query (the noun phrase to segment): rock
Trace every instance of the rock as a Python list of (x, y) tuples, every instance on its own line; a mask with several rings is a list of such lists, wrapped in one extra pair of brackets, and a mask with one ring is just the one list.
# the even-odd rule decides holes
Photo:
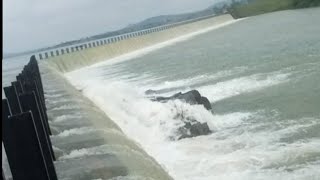
[(206, 135), (210, 134), (211, 133), (211, 129), (210, 131), (208, 124), (207, 126), (207, 123), (203, 123), (197, 122), (196, 124), (192, 125), (191, 124), (190, 131), (191, 135), (195, 136)]
[(149, 89), (150, 90), (145, 91), (145, 93), (146, 95), (155, 94), (157, 93), (157, 91)]
[[(195, 119), (196, 118), (190, 116), (186, 116), (183, 109), (178, 109), (177, 113), (174, 117), (174, 119), (179, 120), (180, 120), (185, 124), (178, 128), (176, 132), (177, 132), (178, 136), (174, 135), (174, 137), (170, 137), (172, 140), (188, 138), (204, 135), (207, 135), (212, 133), (207, 123), (201, 123)], [(187, 103), (192, 105), (197, 104), (203, 105), (207, 110), (211, 110), (213, 108), (212, 107), (209, 101), (206, 97), (201, 96), (201, 94), (196, 90), (192, 90), (185, 93), (180, 92), (168, 97), (155, 96), (150, 100), (161, 102), (166, 102), (170, 100), (181, 100)], [(148, 90), (144, 93), (149, 94), (156, 94), (159, 92), (157, 91), (152, 90)]]
[[(204, 106), (207, 110), (211, 110), (212, 108), (212, 107), (209, 101), (206, 97), (201, 96), (201, 94), (196, 90), (192, 90), (185, 93), (180, 93), (182, 92), (177, 93), (172, 96), (168, 97), (156, 97), (153, 99), (154, 101), (165, 102), (169, 100), (173, 100), (178, 99), (183, 100), (187, 103), (192, 104), (190, 105), (196, 104), (200, 104)], [(148, 93), (154, 92), (156, 91), (149, 90), (145, 92)]]
[(178, 140), (186, 138), (189, 138), (198, 136), (211, 134), (212, 132), (209, 128), (207, 124), (208, 123), (203, 123), (197, 122), (194, 124), (190, 124), (192, 123), (187, 122), (184, 127), (183, 127), (178, 130), (179, 134), (181, 134)]
[(203, 97), (202, 96), (199, 104), (202, 104), (207, 110), (211, 110), (212, 108), (210, 101), (207, 99), (209, 98)]

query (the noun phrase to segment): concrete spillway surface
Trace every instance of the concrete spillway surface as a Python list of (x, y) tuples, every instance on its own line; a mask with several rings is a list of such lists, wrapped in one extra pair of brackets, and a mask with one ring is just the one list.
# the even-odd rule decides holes
[(136, 144), (129, 140), (121, 131), (118, 126), (111, 121), (105, 114), (96, 107), (78, 91), (67, 82), (59, 73), (52, 70), (48, 70), (46, 66), (41, 66), (42, 76), (44, 87), (50, 126), (53, 134), (52, 141), (55, 153), (58, 159), (55, 164), (59, 179), (76, 179), (80, 180), (95, 179), (101, 178), (106, 179), (116, 177), (125, 177), (124, 179), (136, 178), (139, 179), (171, 179), (165, 171), (149, 156)]

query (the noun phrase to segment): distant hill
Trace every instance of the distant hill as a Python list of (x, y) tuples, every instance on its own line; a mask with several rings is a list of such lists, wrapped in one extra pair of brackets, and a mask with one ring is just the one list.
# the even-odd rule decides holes
[(134, 24), (129, 25), (126, 27), (122, 29), (116, 31), (108, 32), (93, 36), (89, 37), (90, 40), (104, 38), (118, 35), (141, 30), (165, 25), (170, 24), (176, 23), (184, 21), (212, 15), (218, 15), (226, 12), (227, 7), (229, 7), (231, 3), (231, 1), (227, 1), (223, 2), (217, 3), (203, 10), (194, 12), (181, 14), (171, 15), (163, 15), (149, 18), (141, 22)]

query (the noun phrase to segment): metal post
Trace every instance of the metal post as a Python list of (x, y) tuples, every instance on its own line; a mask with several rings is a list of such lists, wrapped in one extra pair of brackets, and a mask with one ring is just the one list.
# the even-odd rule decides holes
[[(27, 81), (24, 81), (23, 87), (25, 91), (24, 91), (25, 93), (29, 92), (33, 92), (34, 90), (35, 96), (38, 102), (42, 102), (41, 101), (39, 93), (38, 87), (35, 81), (29, 80), (25, 80)], [(48, 119), (46, 111), (45, 111), (43, 103), (39, 103), (39, 107), (41, 115), (44, 120), (45, 121), (43, 121), (45, 125), (46, 131), (49, 135), (52, 135), (48, 121)]]
[(4, 91), (7, 99), (8, 99), (9, 106), (11, 110), (12, 114), (18, 114), (22, 112), (19, 100), (17, 95), (16, 88), (13, 86), (7, 86), (9, 87), (4, 87)]
[(14, 180), (50, 180), (47, 169), (46, 164), (44, 160), (43, 153), (39, 141), (37, 133), (34, 126), (32, 112), (27, 112), (7, 117), (8, 118), (2, 119), (3, 131), (3, 141), (12, 174)]
[(31, 111), (33, 115), (34, 124), (38, 135), (40, 145), (43, 151), (43, 155), (47, 166), (49, 175), (51, 180), (57, 180), (57, 176), (53, 162), (55, 158), (54, 153), (52, 148), (52, 144), (50, 138), (45, 130), (45, 125), (43, 121), (44, 121), (40, 114), (39, 105), (36, 99), (35, 94), (34, 92), (28, 92), (30, 93), (25, 93), (20, 95), (19, 97), (21, 104), (21, 105), (23, 112), (26, 112)]
[(23, 89), (20, 81), (13, 81), (15, 82), (11, 82), (11, 85), (15, 87), (17, 94), (18, 95), (22, 93), (23, 93)]

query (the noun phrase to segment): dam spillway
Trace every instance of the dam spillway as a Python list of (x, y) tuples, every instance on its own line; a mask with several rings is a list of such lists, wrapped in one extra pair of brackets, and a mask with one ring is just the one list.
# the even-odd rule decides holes
[[(188, 23), (180, 25), (176, 25), (166, 29), (153, 32), (152, 33), (142, 34), (138, 36), (129, 37), (128, 39), (121, 38), (115, 38), (119, 40), (112, 43), (104, 44), (100, 44), (100, 46), (94, 46), (94, 48), (89, 48), (88, 44), (88, 48), (77, 51), (72, 52), (58, 56), (53, 56), (49, 57), (43, 62), (49, 63), (54, 66), (60, 71), (64, 73), (69, 72), (76, 69), (94, 64), (99, 62), (117, 57), (132, 52), (148, 47), (152, 46), (189, 34), (207, 29), (218, 27), (230, 24), (236, 21), (228, 14), (223, 15), (204, 19), (201, 19), (198, 21)], [(96, 41), (95, 44), (99, 44)]]
[(48, 116), (52, 118), (51, 126), (55, 134), (52, 138), (53, 143), (56, 147), (58, 157), (61, 161), (56, 163), (57, 171), (62, 173), (61, 177), (72, 177), (69, 179), (87, 179), (102, 178), (106, 179), (121, 176), (130, 176), (143, 179), (171, 179), (161, 167), (137, 145), (124, 135), (117, 125), (100, 110), (89, 100), (85, 98), (61, 76), (49, 71), (43, 67), (42, 70), (50, 73), (43, 74), (43, 78), (49, 83), (45, 88), (48, 101)]
[[(58, 73), (51, 69), (41, 65), (41, 78), (43, 82), (46, 82), (44, 88), (44, 95), (46, 99), (47, 113), (51, 131), (51, 140), (53, 144), (55, 167), (52, 171), (56, 170), (57, 176), (48, 174), (50, 179), (99, 179), (97, 178), (109, 179), (116, 177), (147, 179), (171, 179), (169, 175), (149, 156), (137, 145), (130, 140), (124, 135), (117, 125), (112, 122), (107, 116), (92, 104), (89, 100), (84, 97), (73, 87)], [(13, 165), (12, 156), (8, 157), (11, 170), (14, 166), (13, 179), (28, 179), (33, 175), (21, 174), (22, 172), (15, 162)], [(28, 171), (39, 176), (36, 178), (44, 179), (41, 175), (42, 171), (38, 169), (40, 171)], [(4, 141), (6, 150), (11, 150), (10, 142)], [(13, 110), (12, 102), (8, 95), (6, 94), (10, 104), (11, 110)], [(12, 152), (18, 155), (20, 154), (13, 151), (9, 151), (9, 156)], [(21, 135), (29, 132), (21, 130)], [(41, 151), (44, 155), (48, 155), (46, 151)], [(47, 143), (42, 143), (42, 150)], [(32, 162), (24, 162), (30, 163), (31, 170), (33, 166)], [(25, 94), (20, 92), (19, 98)], [(41, 127), (36, 129), (39, 134)], [(4, 124), (8, 121), (3, 118)], [(41, 120), (45, 123), (45, 117)], [(44, 161), (50, 163), (50, 159)], [(22, 152), (29, 152), (26, 149)], [(34, 116), (36, 111), (32, 111)], [(37, 163), (36, 158), (33, 163)], [(17, 82), (21, 82), (20, 78)], [(24, 170), (28, 170), (25, 166)], [(35, 94), (42, 94), (38, 92)]]
[[(104, 45), (78, 51), (60, 51), (64, 53), (57, 52), (57, 56), (48, 57), (48, 59), (38, 60), (43, 84), (43, 94), (46, 106), (46, 114), (50, 128), (53, 153), (54, 153), (56, 161), (54, 163), (58, 179), (63, 179), (67, 180), (72, 179), (82, 180), (89, 179), (123, 179), (172, 179), (168, 173), (149, 155), (136, 143), (129, 139), (112, 120), (66, 80), (62, 73), (67, 72), (128, 53), (176, 38), (199, 30), (216, 26), (232, 21), (231, 16), (227, 15), (210, 18), (180, 25), (164, 31), (152, 33), (109, 44)], [(6, 163), (7, 168), (4, 173), (10, 178), (8, 167)]]

